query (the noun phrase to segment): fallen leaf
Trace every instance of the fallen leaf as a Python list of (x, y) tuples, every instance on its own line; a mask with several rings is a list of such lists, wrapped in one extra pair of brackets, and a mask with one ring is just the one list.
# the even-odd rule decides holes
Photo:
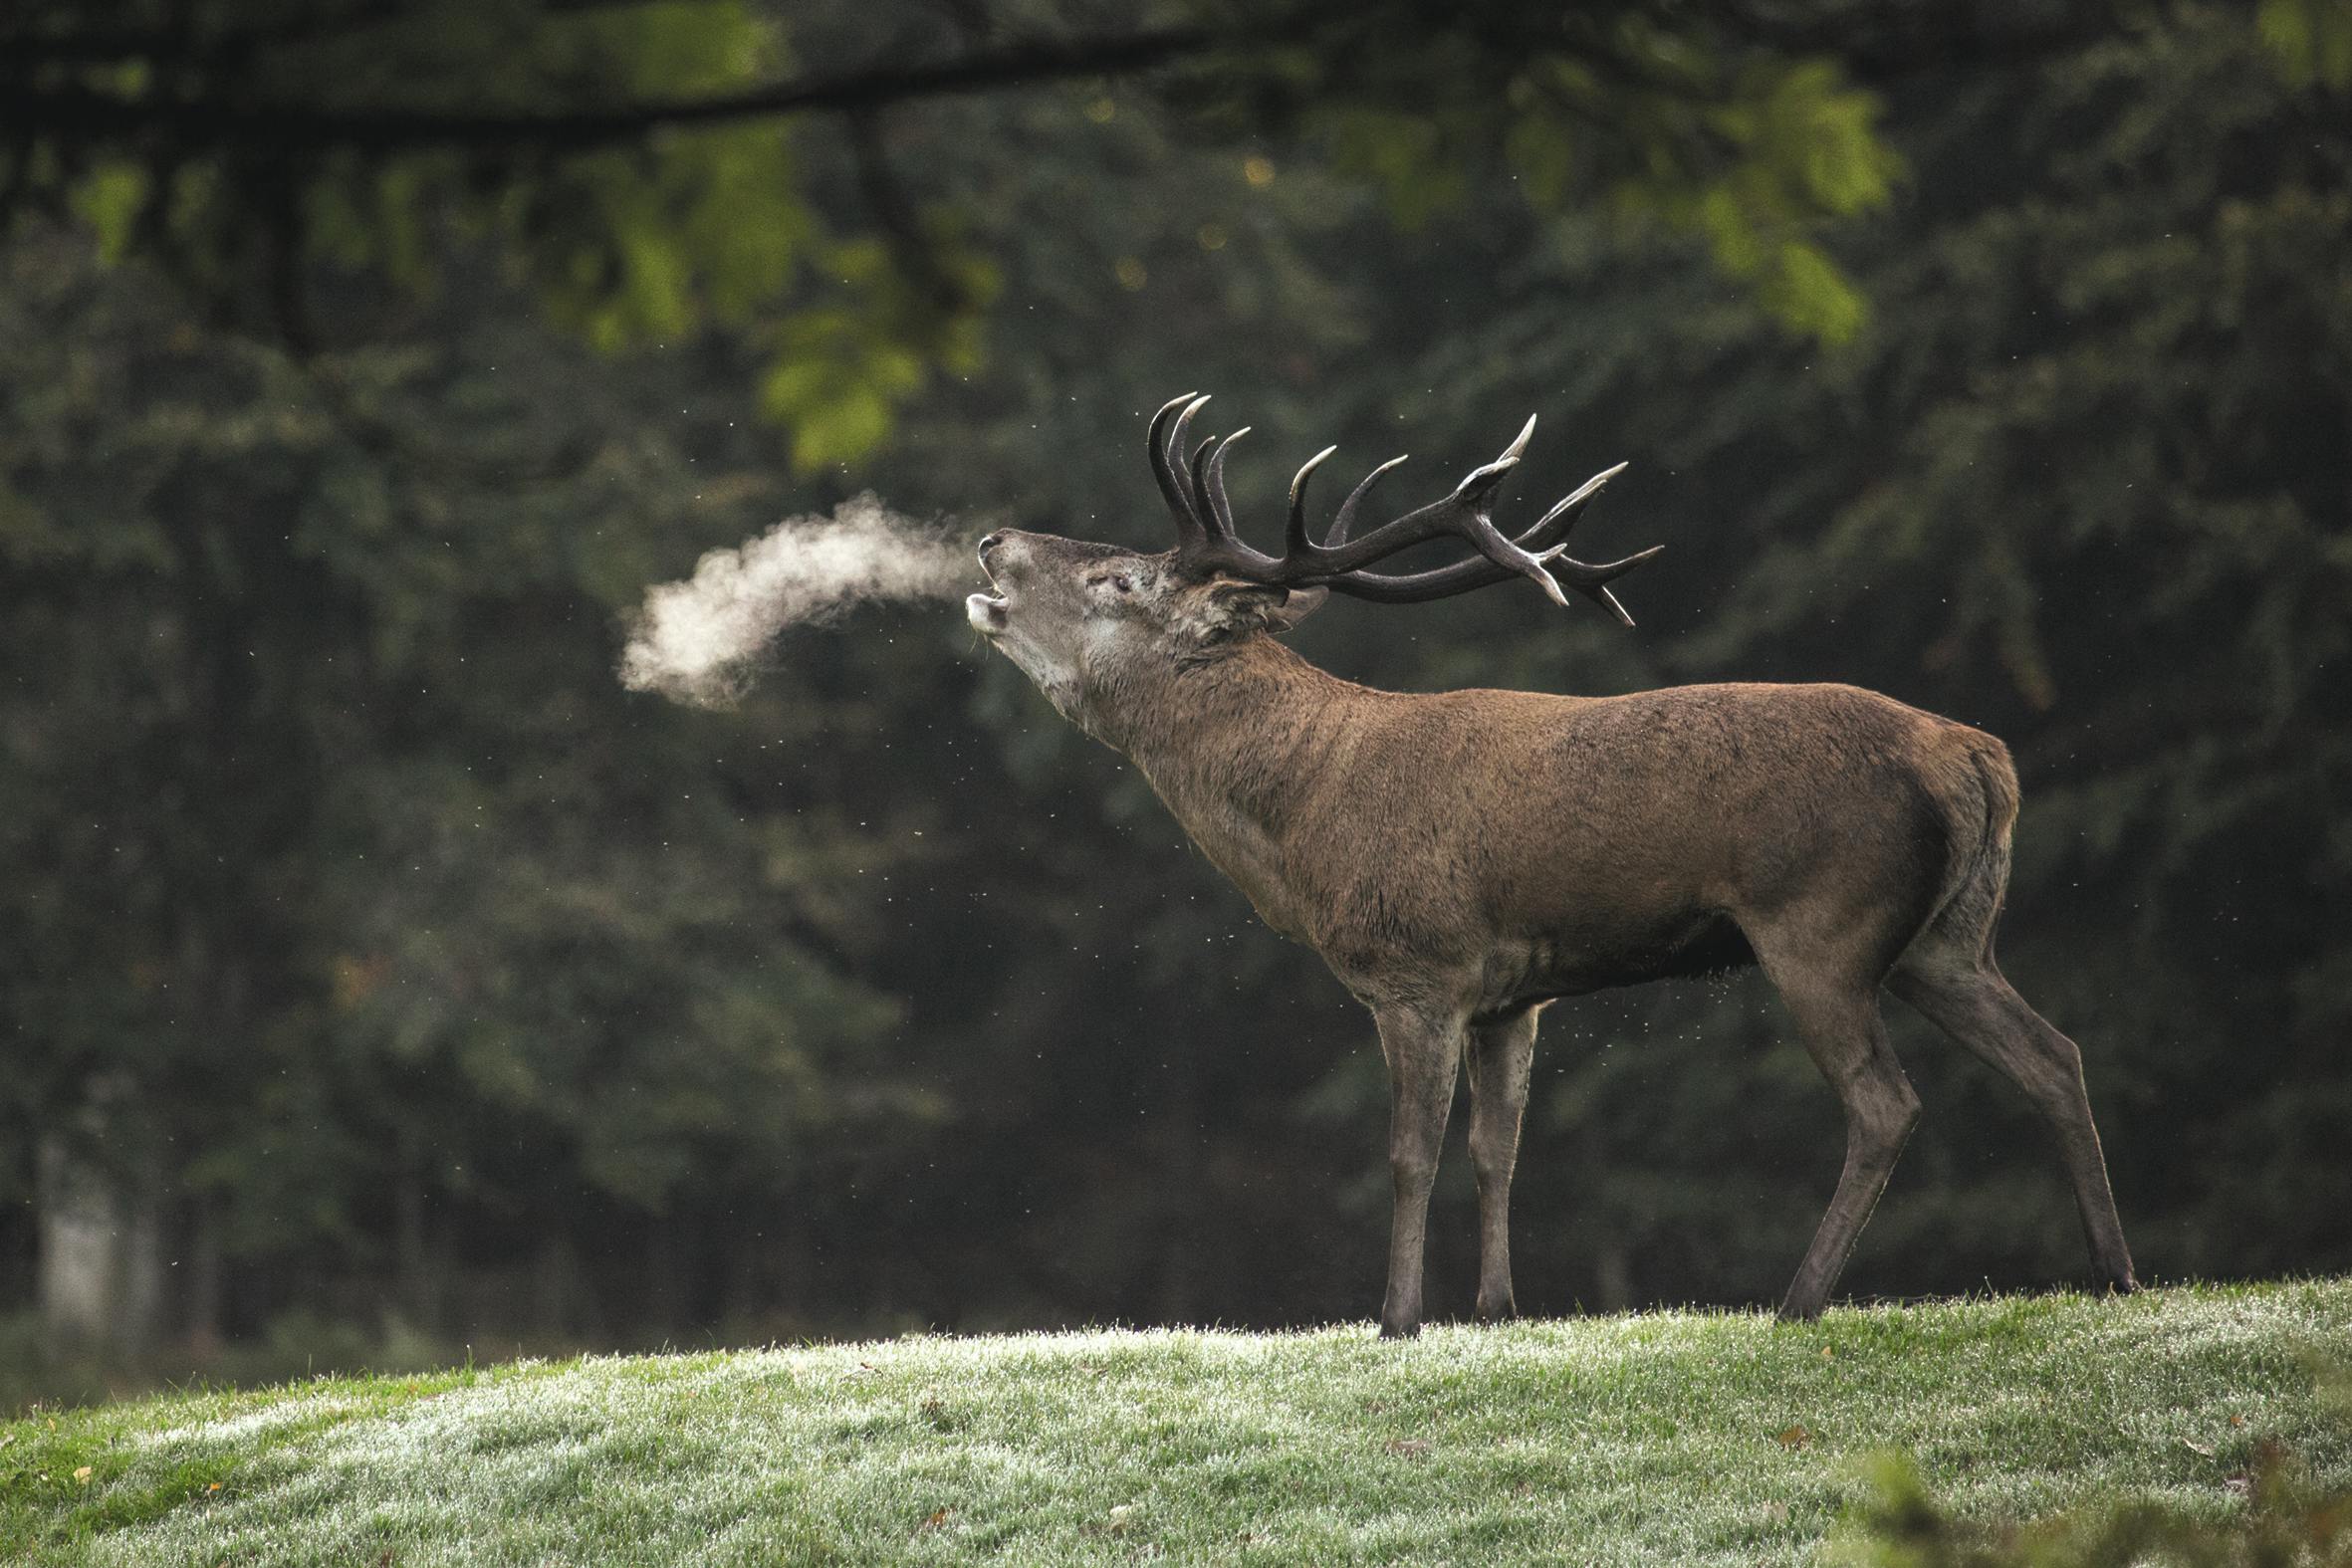
[(1108, 1514), (1109, 1527), (1112, 1533), (1125, 1533), (1134, 1513), (1134, 1507), (1130, 1503), (1110, 1507)]
[(1794, 1451), (1806, 1447), (1811, 1440), (1811, 1434), (1799, 1424), (1792, 1424), (1775, 1435), (1775, 1441), (1786, 1450)]
[(207, 1493), (218, 1492), (222, 1487), (222, 1483), (218, 1481), (213, 1481), (207, 1487)]
[(14, 1445), (18, 1439), (14, 1433), (0, 1435), (0, 1450)]
[(1824, 1361), (1833, 1359), (1833, 1350), (1831, 1346), (1824, 1345), (1821, 1351), (1821, 1359), (1826, 1360)]
[(2200, 1444), (2184, 1436), (2180, 1440), (2184, 1447), (2195, 1453), (2208, 1457), (2214, 1456), (2216, 1450), (2212, 1447)]
[(935, 1509), (918, 1527), (918, 1533), (938, 1529), (944, 1525), (952, 1511), (950, 1507), (944, 1505)]
[(1786, 1523), (1790, 1515), (1790, 1511), (1785, 1501), (1773, 1500), (1765, 1504), (1761, 1511), (1763, 1521), (1767, 1524), (1774, 1525)]
[(76, 1468), (73, 1472), (74, 1479), (78, 1482), (87, 1485), (92, 1478), (94, 1466), (86, 1464)]
[(1431, 1445), (1427, 1440), (1414, 1439), (1390, 1440), (1385, 1446), (1387, 1452), (1396, 1456), (1408, 1457), (1418, 1457), (1430, 1453)]
[(2246, 1425), (2246, 1418), (2240, 1414), (2232, 1414), (2229, 1418), (2229, 1424), (2234, 1429), (2243, 1429)]

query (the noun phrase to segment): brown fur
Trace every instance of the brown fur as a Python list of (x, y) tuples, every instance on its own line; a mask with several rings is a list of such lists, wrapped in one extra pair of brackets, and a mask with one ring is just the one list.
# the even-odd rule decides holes
[(1376, 691), (1319, 671), (1265, 633), (1286, 624), (1283, 590), (1187, 581), (1171, 560), (1030, 534), (992, 536), (983, 557), (1005, 597), (974, 596), (973, 618), (1075, 722), (1133, 759), (1194, 840), (1279, 931), (1309, 944), (1375, 1016), (1392, 1074), (1395, 1211), (1384, 1332), (1417, 1328), (1427, 1196), (1458, 1070), (1469, 1070), (1482, 1218), (1481, 1315), (1511, 1310), (1506, 1212), (1537, 1011), (1552, 1001), (1601, 989), (1758, 962), (1786, 999), (1804, 1041), (1846, 1110), (1849, 1154), (1834, 1200), (1781, 1307), (1795, 1317), (1820, 1311), (1919, 1112), (1916, 1097), (1886, 1044), (1876, 997), (1885, 984), (2024, 1087), (2056, 1129), (2099, 1272), (2118, 1289), (2134, 1283), (2071, 1042), (2033, 1014), (2000, 978), (1991, 955), (2017, 801), (2014, 772), (1999, 740), (1869, 692), (1841, 685), (1706, 684), (1602, 699), (1485, 690), (1416, 695)]

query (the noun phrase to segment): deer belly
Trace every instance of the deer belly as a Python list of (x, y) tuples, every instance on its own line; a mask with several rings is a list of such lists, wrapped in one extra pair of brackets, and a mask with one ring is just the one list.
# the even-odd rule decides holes
[(1612, 939), (1563, 933), (1529, 941), (1519, 983), (1510, 987), (1513, 1002), (1572, 996), (1666, 979), (1702, 976), (1753, 966), (1758, 960), (1743, 930), (1726, 915), (1712, 911), (1694, 911), (1683, 917), (1652, 927), (1629, 941), (1620, 932)]

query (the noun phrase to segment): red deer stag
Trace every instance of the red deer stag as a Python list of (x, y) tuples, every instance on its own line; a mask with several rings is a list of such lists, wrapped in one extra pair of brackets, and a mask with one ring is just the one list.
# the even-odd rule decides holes
[[(1534, 427), (1444, 499), (1358, 535), (1355, 518), (1382, 464), (1346, 498), (1321, 543), (1309, 536), (1304, 496), (1322, 451), (1293, 481), (1285, 554), (1265, 555), (1239, 539), (1221, 475), (1233, 435), (1183, 453), (1187, 428), (1206, 397), (1162, 407), (1149, 425), (1150, 463), (1178, 534), (1174, 551), (1155, 555), (1008, 529), (982, 540), (979, 557), (995, 591), (969, 597), (970, 622), (1033, 679), (1059, 713), (1135, 762), (1192, 838), (1277, 930), (1310, 945), (1374, 1017), (1391, 1078), (1393, 1214), (1383, 1335), (1418, 1331), (1428, 1200), (1458, 1071), (1467, 1067), (1480, 1221), (1480, 1316), (1513, 1312), (1507, 1211), (1539, 1011), (1555, 999), (1758, 963), (1784, 999), (1805, 1046), (1841, 1102), (1848, 1136), (1835, 1194), (1779, 1308), (1801, 1319), (1821, 1311), (1920, 1112), (1918, 1099), (1886, 1038), (1878, 992), (1889, 989), (2020, 1087), (2054, 1130), (2098, 1276), (2118, 1291), (2136, 1287), (2074, 1045), (2009, 988), (1992, 949), (2007, 873), (2018, 785), (2003, 744), (1984, 733), (1847, 685), (1713, 684), (1597, 699), (1491, 690), (1396, 695), (1334, 678), (1274, 640), (1333, 591), (1392, 604), (1428, 600), (1529, 576), (1563, 606), (1570, 587), (1632, 623), (1608, 585), (1658, 551), (1595, 566), (1565, 557), (1569, 528), (1617, 468), (1596, 476), (1513, 539), (1496, 528), (1489, 504)], [(1478, 556), (1410, 574), (1369, 569), (1406, 548), (1451, 535)]]

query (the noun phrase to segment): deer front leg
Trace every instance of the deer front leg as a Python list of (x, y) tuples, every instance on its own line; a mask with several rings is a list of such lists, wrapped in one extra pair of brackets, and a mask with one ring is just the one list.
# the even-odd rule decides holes
[(1465, 1059), (1471, 1091), (1472, 1119), (1469, 1140), (1477, 1183), (1480, 1214), (1480, 1279), (1476, 1309), (1481, 1320), (1491, 1322), (1516, 1315), (1509, 1249), (1509, 1198), (1529, 1084), (1538, 1010), (1530, 1008), (1512, 1016), (1471, 1026)]
[(1387, 1288), (1381, 1316), (1382, 1338), (1410, 1337), (1420, 1331), (1427, 1211), (1462, 1054), (1463, 1020), (1405, 1008), (1384, 1008), (1375, 1015), (1393, 1089), (1390, 1151), (1393, 1191), (1392, 1230)]

